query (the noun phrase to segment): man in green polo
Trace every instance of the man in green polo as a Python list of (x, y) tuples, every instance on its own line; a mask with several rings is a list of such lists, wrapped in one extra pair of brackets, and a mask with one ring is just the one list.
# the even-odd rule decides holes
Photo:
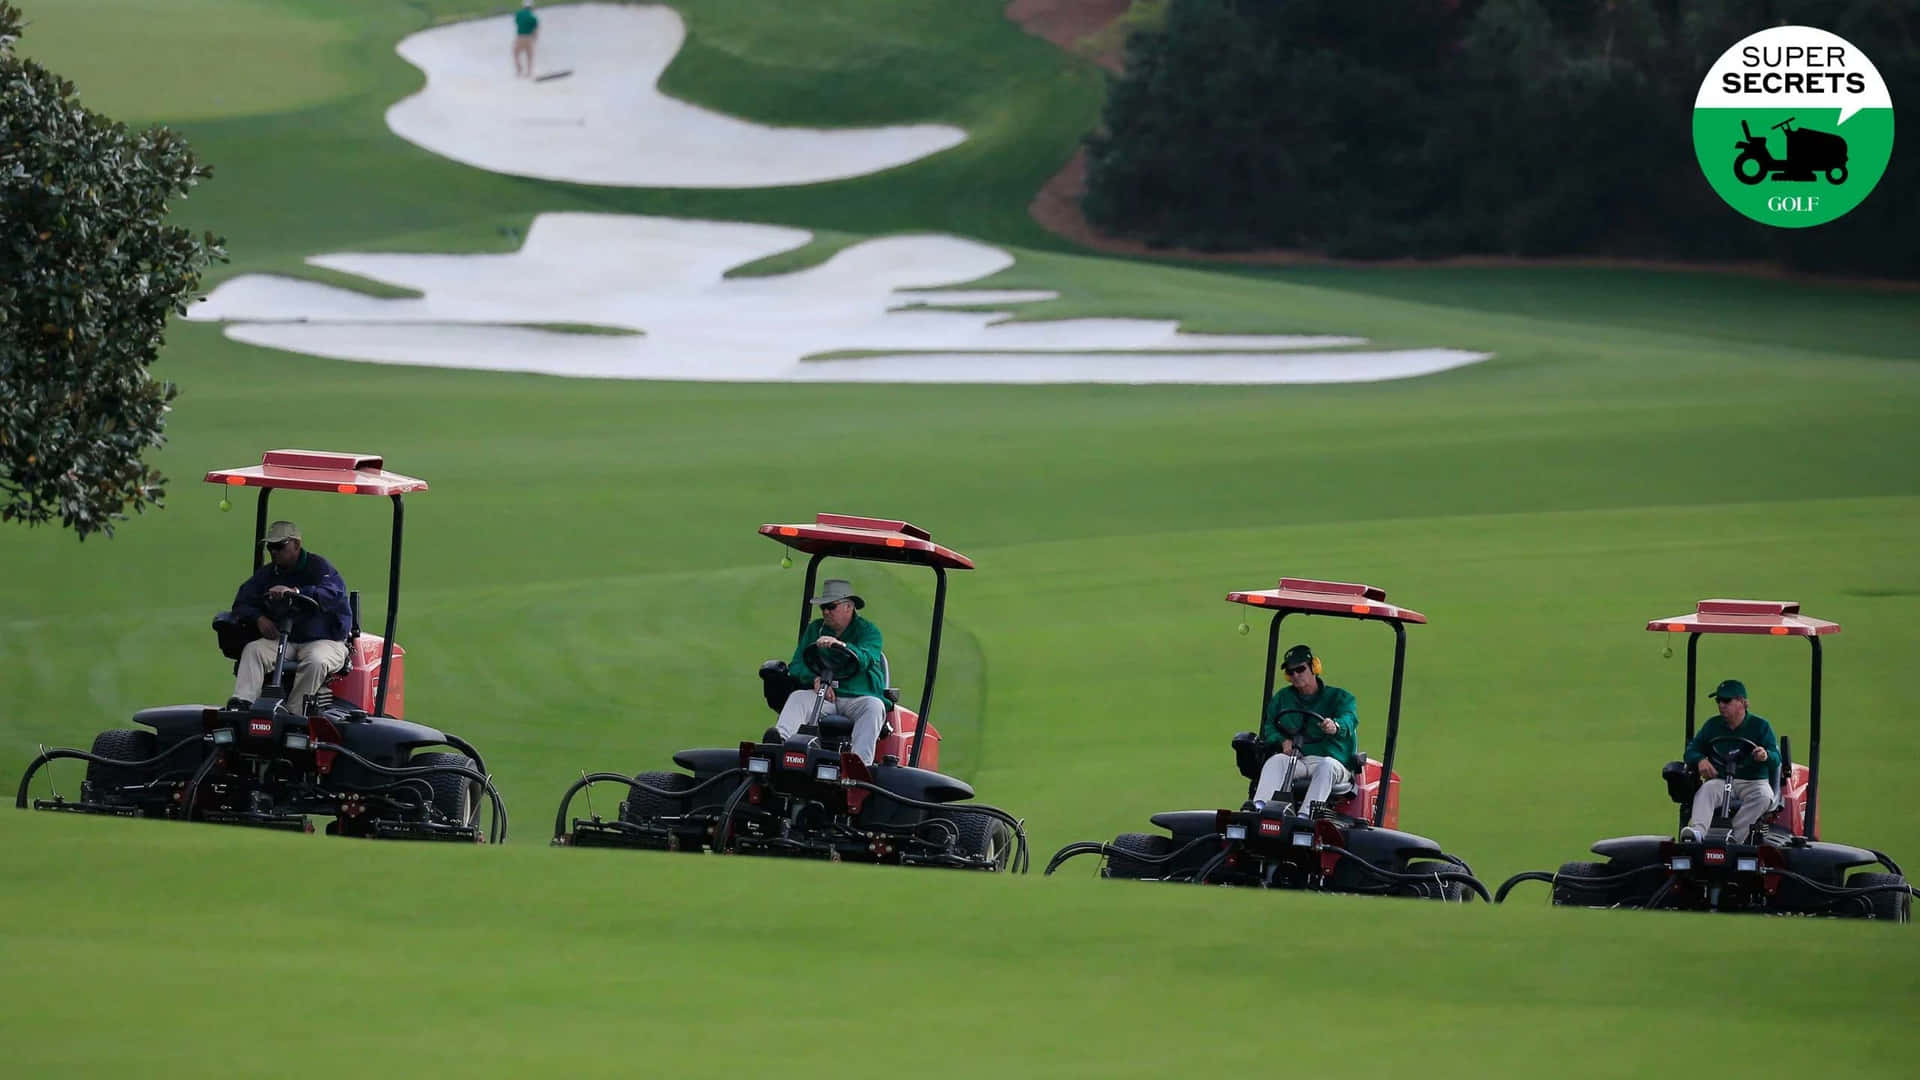
[[(1298, 811), (1308, 815), (1316, 805), (1325, 803), (1335, 786), (1350, 781), (1356, 760), (1357, 703), (1352, 693), (1321, 681), (1322, 665), (1309, 646), (1297, 643), (1283, 655), (1282, 665), (1289, 684), (1276, 692), (1265, 708), (1260, 735), (1261, 746), (1272, 753), (1263, 766), (1253, 792), (1256, 800), (1288, 799), (1294, 777), (1303, 773), (1310, 779)], [(1321, 719), (1288, 710), (1306, 710)]]
[(803, 630), (788, 666), (788, 673), (803, 686), (788, 695), (775, 725), (782, 740), (792, 736), (813, 717), (817, 693), (822, 692), (822, 678), (808, 667), (804, 657), (809, 646), (817, 642), (829, 647), (843, 646), (855, 656), (859, 668), (853, 676), (839, 680), (837, 687), (825, 686), (821, 716), (841, 716), (852, 720), (852, 751), (871, 766), (885, 718), (885, 664), (882, 654), (882, 634), (877, 626), (856, 612), (864, 607), (864, 601), (844, 578), (824, 581), (820, 594), (808, 602), (819, 607), (820, 615)]
[(523, 0), (523, 6), (514, 14), (515, 32), (512, 54), (517, 77), (531, 77), (534, 72), (534, 53), (539, 21), (533, 10), (533, 0)]
[[(1736, 803), (1731, 812), (1730, 841), (1744, 843), (1754, 824), (1772, 805), (1775, 794), (1771, 785), (1772, 763), (1779, 753), (1776, 735), (1765, 719), (1748, 711), (1747, 689), (1740, 680), (1730, 679), (1722, 681), (1709, 696), (1718, 703), (1719, 715), (1705, 722), (1688, 746), (1683, 759), (1697, 770), (1703, 782), (1694, 799), (1689, 823), (1681, 832), (1681, 840), (1695, 842), (1702, 840), (1716, 810), (1726, 805), (1731, 797)], [(1710, 754), (1733, 765), (1732, 777), (1722, 777)], [(1750, 750), (1730, 740), (1735, 737), (1752, 741), (1758, 748)]]

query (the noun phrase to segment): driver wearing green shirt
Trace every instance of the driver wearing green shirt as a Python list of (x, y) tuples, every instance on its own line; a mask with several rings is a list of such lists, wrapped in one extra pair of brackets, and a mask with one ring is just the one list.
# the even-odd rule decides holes
[[(1719, 715), (1706, 721), (1689, 744), (1683, 759), (1698, 771), (1703, 783), (1694, 796), (1689, 824), (1682, 831), (1680, 839), (1697, 843), (1703, 839), (1714, 813), (1731, 799), (1738, 803), (1731, 809), (1730, 842), (1744, 842), (1752, 827), (1773, 804), (1775, 794), (1771, 785), (1773, 762), (1780, 754), (1776, 737), (1767, 720), (1748, 711), (1747, 689), (1740, 680), (1723, 680), (1709, 696), (1718, 703)], [(1733, 765), (1732, 777), (1721, 777), (1715, 758)], [(1757, 746), (1749, 749), (1741, 740), (1751, 741)]]
[(1275, 693), (1264, 711), (1259, 743), (1274, 754), (1263, 765), (1254, 790), (1254, 799), (1268, 801), (1288, 798), (1295, 777), (1305, 773), (1309, 784), (1298, 810), (1305, 815), (1327, 800), (1334, 786), (1351, 781), (1356, 760), (1357, 703), (1350, 691), (1321, 682), (1321, 664), (1308, 645), (1298, 643), (1285, 653), (1281, 663), (1289, 684)]
[(822, 689), (822, 678), (805, 663), (807, 647), (818, 642), (831, 646), (844, 646), (857, 659), (858, 669), (851, 677), (840, 680), (837, 687), (826, 687), (820, 716), (841, 716), (853, 721), (851, 750), (867, 764), (872, 765), (886, 713), (884, 664), (881, 632), (877, 626), (856, 612), (866, 604), (845, 579), (829, 579), (823, 583), (821, 593), (808, 602), (819, 607), (820, 617), (811, 621), (801, 634), (787, 672), (804, 687), (790, 693), (782, 707), (775, 725), (782, 740), (790, 738), (813, 717), (817, 692)]

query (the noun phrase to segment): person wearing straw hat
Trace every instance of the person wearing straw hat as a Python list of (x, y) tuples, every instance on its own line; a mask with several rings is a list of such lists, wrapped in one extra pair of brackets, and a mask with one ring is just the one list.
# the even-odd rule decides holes
[(352, 619), (347, 589), (338, 571), (324, 557), (304, 549), (298, 525), (284, 520), (272, 522), (263, 541), (270, 560), (240, 585), (231, 608), (234, 616), (256, 628), (261, 636), (246, 645), (239, 659), (230, 707), (249, 707), (259, 696), (275, 659), (279, 629), (265, 611), (268, 599), (289, 592), (312, 598), (317, 606), (295, 617), (288, 637), (297, 666), (291, 690), (285, 700), (287, 709), (300, 713), (328, 676), (345, 664)]
[[(1263, 765), (1254, 789), (1254, 799), (1266, 801), (1289, 798), (1294, 776), (1304, 773), (1310, 781), (1298, 809), (1304, 815), (1327, 800), (1336, 785), (1350, 781), (1356, 760), (1357, 703), (1353, 695), (1345, 689), (1326, 684), (1321, 680), (1322, 664), (1307, 644), (1296, 644), (1282, 656), (1282, 669), (1289, 683), (1276, 692), (1265, 709), (1259, 742), (1273, 753)], [(1290, 710), (1308, 710), (1324, 718), (1318, 719)]]
[[(1693, 800), (1689, 824), (1682, 831), (1680, 839), (1697, 843), (1704, 838), (1715, 811), (1732, 800), (1738, 800), (1730, 819), (1730, 840), (1744, 843), (1753, 825), (1773, 805), (1772, 761), (1780, 755), (1776, 736), (1767, 720), (1748, 711), (1747, 688), (1737, 679), (1723, 680), (1708, 696), (1717, 702), (1720, 714), (1703, 724), (1685, 751), (1684, 761), (1697, 770), (1702, 783)], [(1736, 756), (1713, 750), (1713, 743), (1734, 738), (1750, 740), (1758, 746), (1749, 751), (1742, 747)], [(1722, 777), (1710, 754), (1723, 757), (1737, 756), (1731, 777)]]
[(882, 633), (874, 623), (856, 613), (866, 605), (846, 579), (828, 579), (809, 603), (819, 608), (819, 616), (804, 629), (788, 666), (788, 674), (802, 686), (788, 695), (775, 724), (781, 739), (791, 738), (813, 715), (816, 697), (823, 684), (821, 674), (813, 672), (804, 659), (808, 648), (816, 643), (827, 647), (844, 646), (858, 662), (857, 673), (826, 688), (820, 715), (845, 717), (853, 722), (851, 751), (871, 766), (886, 714)]

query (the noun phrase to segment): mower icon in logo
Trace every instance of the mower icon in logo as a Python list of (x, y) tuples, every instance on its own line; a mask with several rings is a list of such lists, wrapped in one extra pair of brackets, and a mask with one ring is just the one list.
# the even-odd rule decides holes
[(1843, 184), (1848, 177), (1846, 140), (1839, 135), (1808, 129), (1795, 129), (1790, 126), (1796, 118), (1790, 117), (1772, 128), (1784, 131), (1787, 153), (1785, 160), (1773, 158), (1768, 149), (1766, 136), (1754, 137), (1745, 120), (1740, 123), (1746, 137), (1734, 147), (1740, 151), (1733, 164), (1734, 174), (1741, 183), (1752, 186), (1766, 179), (1805, 182), (1815, 181), (1815, 172), (1823, 174), (1831, 185)]

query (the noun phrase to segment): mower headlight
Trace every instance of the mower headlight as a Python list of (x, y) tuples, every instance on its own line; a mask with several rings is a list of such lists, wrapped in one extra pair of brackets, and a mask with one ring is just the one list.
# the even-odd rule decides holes
[(212, 740), (215, 745), (231, 745), (234, 741), (234, 733), (232, 729), (224, 727), (216, 729), (212, 732)]
[(762, 757), (750, 757), (747, 762), (747, 771), (751, 774), (766, 774), (770, 772), (771, 759)]
[(285, 738), (285, 746), (290, 750), (306, 750), (310, 748), (311, 740), (307, 734), (296, 732), (288, 732)]
[(1736, 870), (1742, 872), (1753, 872), (1758, 870), (1758, 861), (1756, 857), (1741, 857), (1736, 860)]
[(1301, 832), (1297, 831), (1291, 834), (1291, 845), (1297, 847), (1311, 847), (1313, 843), (1313, 834), (1308, 832)]
[(816, 779), (827, 782), (834, 782), (840, 779), (840, 770), (838, 765), (824, 763), (817, 766), (815, 773)]
[(1226, 839), (1231, 840), (1244, 840), (1247, 835), (1246, 825), (1240, 824), (1227, 825), (1225, 832)]
[(1671, 859), (1669, 865), (1671, 870), (1690, 870), (1692, 861), (1690, 856), (1676, 856)]

